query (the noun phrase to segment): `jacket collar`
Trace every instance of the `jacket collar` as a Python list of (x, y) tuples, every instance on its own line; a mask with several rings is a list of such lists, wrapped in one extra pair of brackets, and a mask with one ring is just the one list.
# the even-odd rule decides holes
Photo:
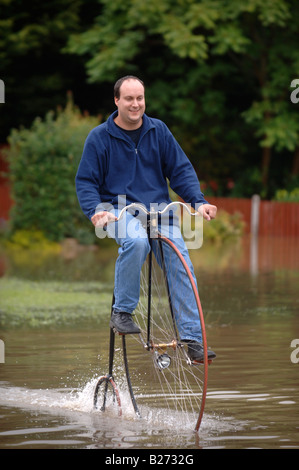
[[(112, 136), (120, 138), (124, 135), (118, 128), (114, 123), (114, 120), (118, 114), (117, 110), (114, 112), (108, 117), (107, 122), (107, 130)], [(151, 118), (150, 118), (145, 114), (143, 114), (143, 124), (142, 135), (148, 131), (149, 129), (154, 128), (156, 127)]]

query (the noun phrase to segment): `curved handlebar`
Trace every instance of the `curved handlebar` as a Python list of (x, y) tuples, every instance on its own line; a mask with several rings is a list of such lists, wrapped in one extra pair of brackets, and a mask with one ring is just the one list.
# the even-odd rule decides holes
[(161, 215), (165, 213), (166, 211), (170, 210), (170, 207), (175, 205), (179, 205), (183, 207), (187, 210), (189, 214), (193, 216), (196, 216), (201, 215), (197, 212), (191, 212), (189, 208), (185, 203), (178, 201), (174, 201), (169, 204), (161, 211), (148, 211), (145, 206), (139, 203), (132, 203), (126, 206), (121, 210), (119, 215), (117, 219), (116, 218), (117, 222), (123, 215), (125, 211), (131, 208), (134, 209), (142, 210), (146, 215), (152, 215), (150, 214), (158, 215), (156, 214)]

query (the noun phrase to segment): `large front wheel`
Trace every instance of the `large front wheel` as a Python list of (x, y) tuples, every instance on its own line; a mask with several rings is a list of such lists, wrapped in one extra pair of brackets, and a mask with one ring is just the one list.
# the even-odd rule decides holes
[[(141, 329), (140, 337), (144, 352), (137, 360), (132, 358), (130, 369), (132, 383), (138, 383), (138, 391), (135, 395), (142, 414), (142, 406), (148, 406), (167, 410), (168, 421), (172, 418), (178, 425), (180, 420), (182, 425), (191, 427), (198, 432), (203, 416), (207, 387), (208, 368), (207, 345), (203, 314), (196, 283), (187, 262), (172, 241), (161, 236), (157, 239), (152, 240), (152, 250), (149, 256), (149, 262), (144, 265), (141, 275), (141, 288), (139, 305), (136, 310), (134, 319)], [(190, 328), (197, 323), (196, 332), (200, 331), (203, 350), (203, 361), (194, 365), (188, 355), (188, 347), (183, 337), (186, 333), (186, 329)], [(190, 317), (197, 320), (187, 325)], [(150, 308), (150, 321), (148, 324), (148, 312)], [(128, 357), (131, 352), (128, 347)]]

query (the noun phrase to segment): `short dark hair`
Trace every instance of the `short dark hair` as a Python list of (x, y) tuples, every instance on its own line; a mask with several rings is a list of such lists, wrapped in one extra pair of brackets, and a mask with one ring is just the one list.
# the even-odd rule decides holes
[(131, 75), (127, 75), (117, 80), (114, 86), (114, 98), (115, 96), (118, 100), (120, 97), (120, 88), (124, 81), (131, 79), (133, 79), (139, 81), (143, 86), (145, 88), (144, 82), (142, 80), (135, 76)]

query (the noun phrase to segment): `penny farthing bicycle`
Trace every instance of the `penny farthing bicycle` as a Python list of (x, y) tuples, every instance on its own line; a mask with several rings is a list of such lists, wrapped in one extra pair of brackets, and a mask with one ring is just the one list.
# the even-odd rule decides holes
[[(198, 291), (191, 272), (183, 256), (171, 240), (161, 234), (158, 227), (158, 216), (161, 216), (174, 205), (184, 206), (190, 215), (197, 216), (184, 204), (177, 201), (168, 205), (162, 212), (148, 212), (142, 204), (130, 204), (119, 213), (118, 221), (127, 209), (133, 209), (145, 212), (147, 217), (147, 231), (151, 250), (141, 272), (140, 299), (135, 312), (134, 320), (141, 330), (140, 335), (121, 335), (123, 359), (128, 391), (136, 415), (142, 418), (142, 408), (146, 407), (159, 412), (167, 410), (167, 417), (177, 423), (184, 423), (198, 431), (202, 420), (206, 398), (208, 373), (208, 355), (204, 318)], [(177, 326), (179, 314), (190, 303), (195, 304), (201, 326), (204, 357), (200, 363), (192, 362), (187, 353), (187, 345), (181, 340)], [(121, 399), (113, 373), (115, 350), (116, 331), (110, 327), (109, 372), (98, 379), (94, 394), (94, 407), (103, 411), (112, 406), (116, 407), (120, 416), (122, 414)], [(181, 288), (177, 297), (178, 284)], [(175, 309), (173, 300), (176, 296)], [(178, 306), (178, 296), (181, 300)], [(167, 253), (167, 266), (165, 261)]]

